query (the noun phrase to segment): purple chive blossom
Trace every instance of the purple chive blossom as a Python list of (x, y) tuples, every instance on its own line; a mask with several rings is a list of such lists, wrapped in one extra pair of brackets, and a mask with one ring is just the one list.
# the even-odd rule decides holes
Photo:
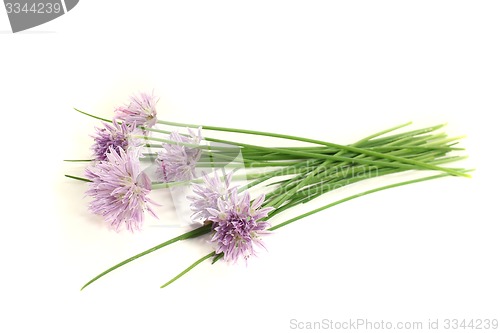
[(263, 194), (251, 202), (249, 193), (245, 192), (242, 196), (238, 196), (236, 187), (231, 190), (226, 201), (219, 197), (217, 209), (208, 208), (211, 215), (210, 219), (213, 223), (213, 228), (214, 234), (211, 241), (217, 244), (216, 253), (223, 253), (226, 261), (236, 262), (242, 256), (246, 261), (249, 256), (256, 254), (255, 249), (256, 245), (265, 248), (259, 235), (267, 233), (266, 230), (270, 225), (268, 222), (260, 220), (266, 217), (273, 207), (260, 208), (265, 199)]
[(96, 160), (102, 161), (107, 159), (107, 154), (111, 148), (116, 152), (121, 148), (126, 151), (127, 151), (129, 147), (136, 147), (140, 146), (139, 140), (134, 138), (133, 136), (136, 131), (135, 122), (128, 126), (124, 123), (119, 124), (113, 119), (113, 124), (103, 123), (104, 128), (96, 128), (97, 133), (92, 136), (95, 142), (92, 146), (93, 155)]
[(144, 93), (142, 93), (137, 96), (131, 96), (129, 105), (127, 106), (120, 107), (115, 110), (115, 119), (120, 120), (124, 122), (129, 125), (134, 123), (139, 127), (151, 127), (155, 125), (157, 121), (156, 102), (157, 104), (158, 99), (152, 95)]
[(194, 221), (199, 221), (204, 222), (212, 216), (208, 209), (216, 209), (218, 206), (218, 201), (220, 197), (223, 200), (227, 200), (229, 194), (232, 175), (232, 173), (227, 174), (222, 181), (216, 172), (212, 178), (204, 174), (204, 184), (193, 184), (192, 186), (195, 196), (188, 196), (188, 199), (192, 202), (190, 206), (193, 212), (192, 216), (191, 216)]
[(170, 135), (169, 140), (177, 143), (164, 143), (162, 151), (158, 153), (156, 161), (158, 167), (157, 170), (157, 174), (159, 178), (166, 182), (183, 181), (188, 181), (196, 177), (195, 173), (195, 169), (202, 152), (199, 148), (182, 145), (185, 143), (192, 145), (199, 145), (202, 139), (201, 130), (199, 127), (197, 134), (189, 128), (190, 137), (184, 136), (176, 132), (172, 132)]
[(151, 190), (151, 181), (145, 173), (141, 173), (139, 161), (139, 151), (136, 149), (130, 149), (126, 152), (120, 146), (117, 151), (111, 149), (107, 154), (107, 159), (99, 162), (93, 166), (86, 167), (85, 175), (90, 181), (90, 187), (85, 193), (93, 198), (90, 204), (89, 208), (92, 213), (103, 216), (105, 220), (111, 227), (117, 231), (121, 229), (124, 224), (129, 231), (140, 230), (143, 223), (145, 210), (149, 212), (156, 217), (156, 214), (151, 209), (150, 204), (155, 204), (147, 196)]

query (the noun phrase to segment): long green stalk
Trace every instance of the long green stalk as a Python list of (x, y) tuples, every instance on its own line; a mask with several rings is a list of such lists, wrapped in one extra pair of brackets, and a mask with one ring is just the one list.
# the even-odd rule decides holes
[(211, 231), (211, 225), (206, 225), (180, 235), (160, 244), (140, 253), (129, 258), (115, 265), (101, 273), (86, 283), (81, 289), (82, 290), (100, 278), (104, 276), (122, 266), (128, 263), (146, 255), (178, 241), (197, 237), (206, 234)]
[(214, 256), (215, 256), (216, 253), (214, 251), (201, 258), (196, 261), (191, 265), (184, 270), (173, 278), (161, 286), (160, 288), (164, 288), (174, 282), (187, 273), (201, 263), (206, 260)]
[[(446, 173), (442, 173), (442, 174), (426, 177), (416, 179), (412, 180), (393, 184), (380, 187), (353, 195), (333, 202), (290, 219), (276, 225), (267, 229), (270, 231), (273, 231), (283, 227), (301, 219), (305, 218), (317, 213), (325, 210), (332, 207), (351, 200), (357, 198), (388, 189), (416, 183), (420, 182), (440, 178), (450, 175)], [(176, 280), (181, 276), (184, 275), (205, 260), (214, 256), (214, 252), (211, 252), (196, 261), (191, 265), (184, 270), (178, 275), (162, 286), (162, 288), (170, 284)]]

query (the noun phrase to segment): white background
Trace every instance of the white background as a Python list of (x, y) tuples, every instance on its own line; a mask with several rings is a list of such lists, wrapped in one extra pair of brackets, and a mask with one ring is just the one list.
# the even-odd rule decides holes
[[(374, 321), (425, 321), (438, 318), (500, 318), (498, 186), (498, 113), (500, 106), (500, 4), (493, 1), (140, 1), (82, 1), (65, 16), (23, 33), (11, 34), (6, 12), (0, 8), (0, 104), (2, 115), (2, 208), (0, 300), (2, 307), (0, 332), (185, 332), (206, 331), (229, 332), (290, 331), (290, 320), (309, 321), (365, 318)], [(472, 179), (447, 178), (382, 192), (346, 203), (281, 229), (266, 239), (268, 250), (244, 266), (203, 264), (165, 290), (158, 287), (208, 250), (206, 243), (193, 241), (171, 246), (112, 273), (80, 293), (79, 288), (94, 275), (125, 258), (178, 234), (182, 230), (156, 227), (154, 219), (148, 219), (144, 232), (135, 234), (109, 232), (100, 219), (86, 212), (85, 185), (62, 177), (64, 173), (81, 174), (84, 166), (61, 162), (66, 158), (88, 158), (91, 132), (98, 123), (72, 111), (73, 106), (109, 117), (114, 107), (125, 102), (130, 93), (154, 90), (161, 98), (158, 108), (163, 119), (283, 132), (347, 144), (372, 133), (413, 119), (415, 128), (447, 122), (450, 135), (469, 135), (462, 143), (471, 158), (460, 165), (477, 168)], [(328, 202), (349, 192), (340, 192), (327, 197)]]

